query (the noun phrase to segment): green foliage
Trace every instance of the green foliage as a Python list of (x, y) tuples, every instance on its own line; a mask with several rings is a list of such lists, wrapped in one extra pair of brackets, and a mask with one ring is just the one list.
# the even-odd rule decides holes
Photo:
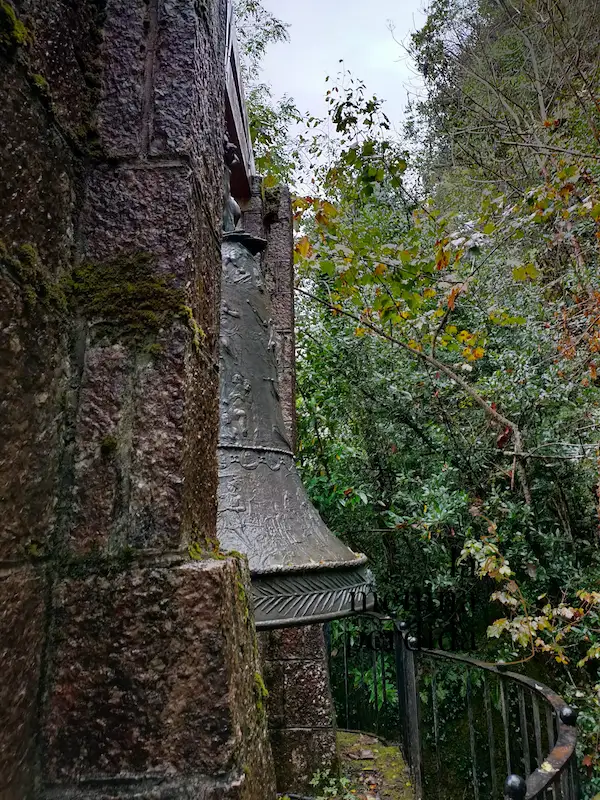
[(292, 100), (288, 95), (275, 101), (269, 85), (260, 80), (262, 62), (269, 45), (289, 40), (288, 26), (264, 8), (259, 0), (236, 0), (235, 7), (238, 39), (241, 56), (249, 127), (252, 140), (257, 173), (262, 176), (266, 187), (292, 181), (299, 157), (299, 151), (289, 130), (303, 118)]
[[(441, 0), (431, 4), (427, 25), (414, 38), (414, 50), (427, 84), (427, 100), (413, 110), (412, 131), (416, 152), (404, 173), (405, 156), (390, 131), (377, 98), (370, 102), (360, 81), (329, 90), (331, 123), (340, 135), (315, 149), (315, 192), (296, 201), (298, 289), (299, 465), (312, 498), (327, 521), (351, 546), (368, 554), (382, 595), (401, 611), (406, 588), (471, 592), (473, 579), (454, 561), (457, 552), (475, 559), (479, 575), (497, 587), (477, 609), (481, 633), (477, 649), (487, 658), (530, 664), (544, 679), (587, 709), (580, 745), (592, 792), (600, 766), (597, 732), (597, 665), (600, 654), (597, 590), (600, 581), (598, 475), (600, 312), (600, 169), (597, 158), (597, 115), (592, 58), (595, 10), (576, 2), (580, 20), (562, 3), (563, 19), (549, 18), (553, 39), (533, 13), (540, 3), (489, 4), (472, 0)], [(580, 76), (560, 84), (556, 63), (563, 64), (582, 19), (587, 19)], [(522, 147), (503, 143), (517, 123)], [(540, 68), (545, 84), (540, 98), (535, 70)], [(490, 608), (496, 619), (485, 634)]]
[(237, 40), (242, 58), (245, 83), (250, 87), (256, 83), (261, 71), (261, 63), (269, 46), (274, 43), (287, 41), (289, 37), (287, 25), (265, 9), (259, 0), (236, 0), (235, 4)]
[(258, 174), (263, 176), (265, 188), (281, 183), (291, 182), (294, 176), (299, 155), (298, 149), (290, 134), (290, 127), (301, 120), (300, 114), (293, 100), (286, 96), (277, 101), (273, 99), (269, 86), (262, 82), (251, 87), (246, 94), (250, 132), (253, 144), (255, 163)]
[[(597, 589), (600, 584), (599, 374), (600, 350), (600, 103), (597, 89), (600, 6), (581, 0), (534, 0), (494, 3), (483, 0), (432, 0), (424, 27), (412, 37), (411, 51), (424, 79), (425, 94), (411, 106), (404, 141), (392, 131), (380, 98), (370, 96), (364, 84), (345, 71), (327, 87), (328, 120), (309, 119), (306, 133), (294, 143), (311, 195), (295, 199), (297, 273), (299, 466), (309, 493), (330, 527), (355, 549), (368, 554), (382, 596), (401, 612), (406, 589), (453, 590), (458, 598), (471, 593), (480, 576), (477, 649), (485, 658), (523, 664), (582, 708), (580, 752), (587, 781), (583, 796), (589, 799), (600, 785), (598, 662), (600, 654)], [(270, 139), (285, 153), (293, 152), (287, 136)], [(462, 564), (474, 558), (479, 576), (472, 577)], [(369, 692), (364, 675), (353, 676)], [(266, 113), (267, 131), (276, 117)]]
[(331, 773), (331, 770), (325, 769), (316, 772), (312, 777), (309, 783), (312, 785), (317, 793), (315, 800), (353, 800), (355, 793), (350, 790), (350, 780), (346, 777), (339, 777)]

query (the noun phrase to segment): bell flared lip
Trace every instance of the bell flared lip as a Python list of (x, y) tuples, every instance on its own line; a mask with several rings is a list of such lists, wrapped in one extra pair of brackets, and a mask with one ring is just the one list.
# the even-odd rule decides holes
[(358, 568), (363, 566), (367, 563), (368, 559), (366, 555), (361, 553), (355, 553), (355, 558), (351, 560), (345, 559), (339, 560), (299, 563), (292, 562), (285, 564), (271, 566), (260, 569), (254, 569), (250, 563), (250, 570), (251, 576), (261, 577), (265, 577), (272, 574), (280, 576), (287, 574), (294, 574), (306, 572), (310, 572), (334, 570), (348, 570)]
[(346, 618), (357, 614), (369, 612), (374, 610), (376, 598), (374, 593), (368, 593), (365, 605), (358, 608), (347, 608), (343, 610), (324, 613), (302, 617), (287, 617), (279, 619), (269, 620), (264, 620), (257, 617), (255, 625), (257, 631), (263, 631), (279, 629), (289, 627), (296, 627), (305, 625), (320, 624)]
[(329, 568), (291, 571), (287, 570), (252, 576), (252, 592), (255, 609), (255, 621), (257, 630), (262, 630), (322, 623), (373, 610), (376, 600), (371, 572), (364, 566), (366, 559), (363, 557), (350, 566), (346, 561)]

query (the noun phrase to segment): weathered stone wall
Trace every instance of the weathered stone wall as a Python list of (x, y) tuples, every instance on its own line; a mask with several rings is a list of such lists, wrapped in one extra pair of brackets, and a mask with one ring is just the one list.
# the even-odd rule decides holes
[[(269, 694), (268, 706), (271, 741), (277, 777), (277, 785), (280, 792), (311, 792), (310, 780), (316, 771), (326, 769), (335, 770), (337, 765), (335, 719), (329, 681), (327, 657), (322, 625), (313, 625), (264, 633), (259, 636), (264, 675)], [(254, 235), (266, 238), (267, 246), (263, 256), (266, 284), (271, 296), (278, 368), (279, 389), (288, 437), (293, 448), (296, 440), (294, 306), (293, 225), (290, 193), (286, 186), (262, 190), (260, 179), (256, 179), (252, 188), (252, 196), (244, 208), (243, 227)]]
[(215, 533), (218, 423), (217, 358), (221, 230), (225, 0), (0, 0), (0, 413), (0, 798), (10, 800), (34, 797), (238, 798), (261, 800), (275, 796), (266, 730), (263, 690), (247, 597), (248, 575), (236, 560), (219, 557)]
[(269, 692), (268, 711), (270, 734), (279, 792), (311, 793), (310, 780), (316, 772), (328, 769), (335, 772), (338, 763), (334, 714), (323, 629), (320, 624), (273, 631), (260, 636), (265, 682)]

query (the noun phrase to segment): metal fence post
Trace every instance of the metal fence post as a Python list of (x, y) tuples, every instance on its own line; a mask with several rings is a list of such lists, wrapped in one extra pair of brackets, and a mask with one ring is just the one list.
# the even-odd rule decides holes
[(423, 770), (420, 723), (420, 707), (418, 690), (417, 667), (417, 654), (413, 648), (417, 643), (416, 637), (407, 635), (406, 626), (399, 622), (396, 630), (397, 634), (395, 637), (399, 707), (403, 717), (403, 723), (405, 753), (411, 773), (415, 795), (415, 800), (423, 800)]

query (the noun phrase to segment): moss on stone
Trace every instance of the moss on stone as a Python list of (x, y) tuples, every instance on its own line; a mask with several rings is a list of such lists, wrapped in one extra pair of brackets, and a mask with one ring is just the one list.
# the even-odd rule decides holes
[(0, 269), (4, 269), (21, 288), (26, 306), (31, 310), (35, 309), (39, 304), (48, 310), (64, 313), (67, 309), (67, 301), (64, 288), (59, 282), (49, 280), (42, 266), (37, 249), (34, 244), (28, 243), (10, 249), (0, 242)]
[(0, 52), (4, 52), (8, 54), (14, 53), (17, 49), (26, 45), (31, 41), (31, 36), (30, 32), (23, 22), (19, 19), (13, 6), (6, 0), (0, 0)]
[(118, 446), (118, 441), (116, 437), (112, 435), (106, 435), (102, 440), (100, 446), (100, 450), (101, 454), (104, 458), (108, 458), (115, 453)]
[(143, 350), (153, 356), (158, 356), (163, 353), (164, 349), (159, 343), (153, 342), (155, 343), (148, 344)]
[(30, 311), (42, 305), (52, 312), (83, 317), (90, 322), (95, 336), (131, 346), (136, 346), (155, 356), (163, 352), (162, 345), (155, 341), (157, 335), (178, 320), (191, 331), (193, 348), (198, 352), (206, 335), (195, 319), (191, 307), (185, 303), (186, 295), (185, 290), (174, 286), (175, 276), (157, 274), (155, 268), (155, 256), (145, 252), (126, 254), (105, 262), (90, 262), (75, 268), (68, 277), (61, 280), (50, 280), (41, 262), (36, 246), (30, 242), (10, 249), (0, 240), (0, 269), (5, 270), (20, 287), (27, 307)]
[(43, 75), (39, 74), (32, 74), (31, 77), (32, 82), (39, 92), (45, 96), (49, 96), (49, 85), (46, 79)]
[(177, 317), (187, 316), (184, 290), (174, 286), (174, 276), (157, 274), (154, 269), (155, 259), (150, 253), (140, 252), (121, 256), (105, 262), (84, 264), (73, 271), (70, 292), (72, 303), (80, 314), (93, 322), (99, 334), (124, 343), (141, 343), (153, 338), (163, 329), (169, 327)]
[(195, 350), (199, 353), (202, 342), (206, 339), (206, 334), (202, 327), (197, 322), (193, 314), (193, 310), (189, 306), (185, 305), (182, 309), (181, 314), (182, 318), (186, 320), (188, 326), (192, 332), (193, 337), (192, 342)]
[[(337, 742), (341, 757), (343, 770), (350, 779), (355, 794), (360, 795), (366, 788), (365, 783), (377, 786), (373, 793), (377, 792), (390, 800), (414, 800), (414, 792), (410, 776), (402, 757), (399, 747), (387, 744), (373, 736), (346, 731), (337, 731)], [(371, 752), (368, 759), (360, 758), (366, 749)]]
[(248, 623), (250, 615), (249, 608), (249, 604), (245, 585), (242, 580), (238, 580), (237, 585), (238, 599), (243, 609), (244, 623)]
[(96, 124), (95, 120), (80, 125), (73, 129), (68, 130), (74, 139), (77, 146), (83, 154), (92, 159), (100, 159), (106, 156)]
[(227, 556), (220, 548), (219, 540), (216, 537), (205, 532), (195, 525), (193, 528), (192, 533), (188, 547), (188, 553), (191, 559), (196, 560), (202, 560), (211, 559), (224, 560)]
[(265, 714), (264, 701), (268, 698), (269, 694), (261, 674), (258, 671), (254, 673), (254, 688), (256, 699), (256, 707), (260, 714)]

